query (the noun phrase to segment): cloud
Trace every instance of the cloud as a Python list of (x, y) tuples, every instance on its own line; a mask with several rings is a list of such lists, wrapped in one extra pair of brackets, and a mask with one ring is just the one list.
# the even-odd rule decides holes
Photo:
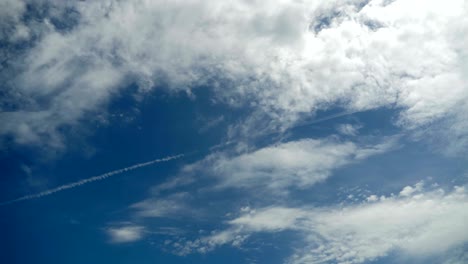
[(424, 182), (420, 182), (416, 184), (415, 185), (414, 187), (410, 186), (407, 186), (402, 189), (399, 194), (401, 196), (409, 196), (418, 191), (421, 191), (423, 187)]
[(141, 217), (174, 217), (182, 215), (188, 214), (192, 211), (188, 205), (187, 207), (186, 201), (191, 196), (187, 193), (176, 193), (164, 198), (156, 197), (150, 198), (139, 202), (132, 205), (131, 208), (135, 210), (135, 215)]
[(467, 263), (468, 261), (468, 253), (466, 249), (466, 247), (455, 250), (449, 253), (449, 255), (444, 259), (442, 263), (445, 264), (460, 264)]
[(234, 187), (239, 188), (254, 188), (265, 187), (279, 191), (284, 190), (289, 187), (304, 188), (309, 187), (328, 178), (334, 170), (344, 166), (390, 150), (396, 146), (397, 138), (388, 138), (379, 144), (372, 145), (358, 144), (331, 138), (323, 139), (304, 139), (288, 142), (266, 147), (247, 153), (229, 156), (225, 153), (216, 153), (197, 163), (185, 167), (182, 173), (196, 173), (201, 170), (219, 180), (218, 188)]
[(443, 254), (448, 250), (461, 246), (468, 241), (468, 232), (465, 232), (467, 215), (468, 202), (465, 190), (461, 187), (456, 187), (452, 192), (445, 194), (441, 190), (417, 195), (413, 195), (408, 198), (389, 198), (376, 203), (366, 204), (340, 209), (327, 209), (314, 216), (301, 227), (312, 232), (306, 239), (310, 244), (316, 243), (316, 246), (309, 247), (300, 250), (290, 259), (290, 263), (325, 263), (329, 262), (350, 263), (360, 263), (386, 256), (394, 250), (415, 257), (424, 257)]
[(107, 228), (106, 231), (110, 239), (111, 244), (112, 243), (125, 243), (134, 242), (139, 240), (143, 238), (144, 234), (145, 228), (141, 226), (131, 225), (127, 225), (125, 226), (119, 227), (115, 227)]
[[(0, 16), (2, 20), (2, 26), (9, 23), (17, 23), (20, 19), (26, 8), (24, 3), (20, 1), (15, 1), (11, 0), (9, 1), (2, 1), (1, 6)], [(4, 37), (2, 34), (2, 38)], [(2, 32), (3, 34), (3, 29)]]
[(295, 207), (273, 206), (242, 212), (240, 216), (227, 222), (227, 228), (201, 238), (186, 245), (187, 252), (204, 252), (226, 244), (238, 245), (244, 243), (249, 237), (259, 233), (273, 233), (290, 230), (295, 231), (302, 242), (303, 247), (297, 248), (295, 253), (287, 259), (286, 263), (361, 263), (382, 258), (395, 251), (413, 258), (422, 258), (442, 255), (452, 250), (456, 250), (468, 242), (467, 220), (468, 216), (468, 198), (464, 187), (456, 187), (447, 193), (440, 189), (426, 191), (422, 190), (404, 197), (400, 196), (383, 196), (377, 201), (368, 202), (363, 200), (360, 204), (345, 205), (341, 207), (332, 206), (316, 207)]
[[(233, 134), (250, 135), (258, 131), (283, 130), (318, 111), (338, 107), (350, 111), (361, 111), (383, 107), (391, 107), (401, 110), (397, 123), (404, 129), (415, 129), (449, 117), (453, 122), (447, 125), (462, 126), (460, 122), (465, 119), (467, 93), (466, 64), (466, 51), (460, 43), (465, 43), (467, 24), (466, 16), (467, 10), (463, 0), (457, 0), (441, 3), (436, 0), (356, 1), (236, 1), (224, 2), (192, 0), (188, 1), (109, 1), (102, 2), (88, 1), (65, 5), (51, 4), (56, 12), (45, 12), (44, 25), (38, 26), (25, 25), (23, 32), (43, 28), (29, 49), (22, 52), (14, 73), (6, 88), (8, 92), (3, 104), (16, 106), (0, 115), (3, 125), (0, 129), (0, 135), (11, 135), (19, 143), (25, 144), (47, 142), (57, 147), (61, 147), (59, 128), (76, 124), (89, 113), (99, 111), (124, 87), (131, 83), (137, 83), (142, 93), (156, 87), (165, 87), (174, 91), (190, 91), (196, 87), (209, 86), (214, 92), (214, 101), (251, 108), (250, 114), (238, 126), (232, 126)], [(23, 26), (21, 4), (9, 4), (9, 27), (14, 28)], [(64, 19), (71, 14), (78, 14), (76, 23), (63, 32), (51, 17)], [(462, 128), (457, 132), (466, 137)], [(453, 133), (442, 129), (440, 133)]]
[(228, 222), (231, 225), (237, 226), (241, 226), (246, 229), (254, 232), (269, 231), (280, 231), (291, 228), (298, 220), (307, 215), (300, 209), (296, 208), (274, 207), (269, 208), (264, 208), (258, 211), (254, 210), (250, 210), (248, 213)]
[(359, 129), (363, 127), (359, 125), (346, 124), (342, 124), (337, 127), (338, 132), (344, 135), (351, 136), (355, 136), (359, 133)]

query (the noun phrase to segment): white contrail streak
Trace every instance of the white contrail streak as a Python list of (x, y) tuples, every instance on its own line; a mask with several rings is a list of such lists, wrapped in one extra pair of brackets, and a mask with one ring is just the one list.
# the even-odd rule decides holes
[[(341, 117), (354, 114), (356, 113), (363, 112), (362, 110), (358, 110), (354, 111), (346, 111), (334, 114), (320, 118), (307, 121), (288, 127), (288, 129), (292, 129), (302, 127), (304, 127), (315, 124)], [(216, 150), (232, 144), (243, 142), (242, 140), (232, 141), (230, 140), (224, 143), (220, 143), (209, 148), (210, 151)], [(273, 132), (261, 135), (262, 136), (268, 136), (277, 134), (281, 134), (281, 132), (275, 131)]]
[(305, 122), (292, 127), (291, 128), (301, 127), (310, 125), (323, 122), (326, 121), (341, 117), (354, 114), (357, 113), (362, 112), (361, 110), (357, 110), (355, 111), (346, 111), (335, 114), (330, 115), (325, 117), (309, 121), (310, 122)]
[(132, 166), (120, 169), (105, 173), (104, 174), (92, 177), (75, 182), (67, 184), (51, 189), (35, 194), (27, 195), (13, 200), (7, 201), (0, 203), (0, 206), (11, 204), (22, 201), (34, 199), (53, 194), (62, 191), (73, 188), (78, 187), (82, 185), (97, 181), (100, 181), (115, 175), (134, 170), (139, 168), (148, 166), (156, 163), (165, 162), (183, 157), (185, 154), (178, 154), (180, 155), (171, 156), (146, 162), (133, 165)]

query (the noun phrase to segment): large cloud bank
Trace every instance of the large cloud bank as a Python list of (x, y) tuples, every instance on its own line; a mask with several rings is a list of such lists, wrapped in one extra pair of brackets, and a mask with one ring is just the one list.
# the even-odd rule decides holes
[[(305, 115), (312, 115), (315, 111), (339, 107), (352, 111), (388, 107), (401, 110), (396, 123), (407, 130), (440, 122), (453, 130), (446, 137), (457, 137), (460, 143), (452, 145), (451, 151), (456, 152), (466, 141), (466, 100), (468, 96), (466, 50), (468, 24), (466, 3), (462, 0), (440, 1), (401, 0), (345, 1), (154, 1), (133, 0), (129, 1), (92, 1), (72, 3), (7, 1), (2, 4), (2, 41), (10, 50), (3, 54), (8, 80), (2, 89), (5, 95), (1, 103), (2, 109), (0, 134), (13, 136), (18, 143), (37, 143), (45, 138), (60, 147), (60, 128), (75, 124), (89, 113), (100, 111), (122, 89), (131, 83), (137, 83), (141, 93), (156, 87), (189, 92), (202, 85), (208, 85), (214, 90), (218, 101), (234, 106), (242, 105), (250, 107), (252, 112), (237, 129), (235, 133), (250, 134), (260, 120), (268, 120), (265, 129), (285, 129)], [(36, 6), (41, 19), (31, 19), (25, 4)], [(19, 53), (15, 47), (22, 43), (29, 43)], [(4, 54), (16, 54), (11, 58)]]

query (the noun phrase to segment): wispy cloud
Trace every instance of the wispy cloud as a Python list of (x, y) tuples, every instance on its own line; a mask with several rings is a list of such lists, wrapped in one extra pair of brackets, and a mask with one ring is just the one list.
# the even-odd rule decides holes
[(190, 214), (192, 210), (186, 203), (190, 196), (188, 193), (176, 193), (166, 197), (155, 197), (144, 200), (139, 202), (132, 205), (131, 208), (135, 210), (136, 216), (141, 217), (168, 217), (179, 216), (183, 215)]
[(340, 140), (335, 138), (313, 139), (304, 139), (277, 144), (242, 154), (232, 155), (220, 152), (212, 154), (203, 160), (185, 167), (182, 172), (188, 174), (201, 171), (210, 175), (219, 180), (218, 188), (230, 187), (251, 189), (261, 187), (265, 187), (279, 191), (284, 190), (289, 187), (306, 188), (326, 179), (337, 169), (352, 163), (361, 161), (371, 156), (387, 152), (394, 148), (398, 145), (398, 137), (389, 137), (376, 144), (363, 144)]

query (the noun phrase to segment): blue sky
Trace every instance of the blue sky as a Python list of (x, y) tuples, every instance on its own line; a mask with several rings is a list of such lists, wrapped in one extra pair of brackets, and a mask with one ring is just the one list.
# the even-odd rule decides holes
[(278, 263), (291, 264), (314, 263), (467, 263), (468, 231), (467, 158), (468, 140), (468, 50), (468, 7), (463, 0), (439, 1), (435, 0), (257, 1), (51, 1), (6, 0), (0, 4), (0, 263), (9, 263)]

